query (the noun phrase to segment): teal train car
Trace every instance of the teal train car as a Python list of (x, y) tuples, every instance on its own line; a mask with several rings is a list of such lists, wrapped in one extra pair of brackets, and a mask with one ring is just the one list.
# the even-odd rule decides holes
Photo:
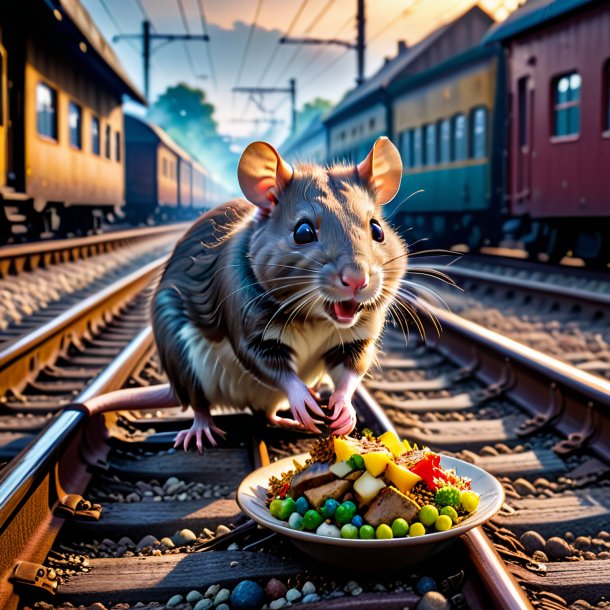
[(506, 121), (503, 53), (497, 48), (477, 46), (427, 70), (395, 81), (387, 88), (392, 101), (392, 138), (399, 148), (403, 160), (404, 174), (400, 193), (390, 205), (389, 214), (410, 243), (424, 237), (430, 244), (465, 243), (472, 249), (498, 241), (507, 210), (504, 200), (504, 156)]

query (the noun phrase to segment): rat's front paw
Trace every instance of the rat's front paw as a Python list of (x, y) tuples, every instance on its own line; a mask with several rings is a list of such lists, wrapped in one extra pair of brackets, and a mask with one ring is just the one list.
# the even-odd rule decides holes
[(351, 397), (342, 392), (335, 392), (331, 397), (329, 401), (329, 408), (333, 409), (330, 419), (332, 420), (330, 427), (332, 434), (337, 435), (342, 435), (351, 433), (356, 425), (356, 414), (351, 402)]
[(203, 453), (203, 433), (205, 435), (210, 444), (214, 447), (218, 444), (214, 437), (214, 433), (224, 439), (225, 432), (218, 428), (213, 422), (211, 416), (202, 414), (196, 410), (193, 423), (190, 429), (179, 432), (176, 437), (174, 448), (178, 448), (181, 444), (186, 452), (192, 439), (195, 438), (198, 452), (201, 454)]
[[(315, 425), (323, 423), (324, 414), (316, 399), (304, 383), (298, 381), (290, 384), (287, 390), (288, 399), (291, 412), (296, 421), (300, 423), (305, 429), (319, 434), (322, 431)], [(321, 420), (314, 419), (311, 414), (312, 413), (322, 418)]]

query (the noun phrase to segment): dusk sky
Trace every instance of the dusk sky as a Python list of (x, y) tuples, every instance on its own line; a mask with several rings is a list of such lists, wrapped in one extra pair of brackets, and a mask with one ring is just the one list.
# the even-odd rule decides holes
[[(169, 86), (182, 81), (203, 88), (216, 109), (215, 117), (223, 134), (251, 139), (264, 137), (277, 144), (287, 135), (290, 118), (289, 96), (280, 94), (265, 97), (262, 109), (246, 95), (231, 93), (234, 86), (286, 87), (290, 78), (297, 78), (297, 107), (316, 97), (324, 97), (336, 102), (353, 86), (356, 72), (356, 52), (339, 46), (279, 45), (278, 41), (292, 25), (290, 35), (356, 40), (355, 0), (82, 0), (107, 40), (120, 33), (139, 33), (145, 13), (158, 33), (185, 33), (185, 25), (194, 35), (202, 32), (201, 6), (204, 13), (211, 41), (172, 42), (154, 52), (151, 73), (151, 95), (152, 101)], [(366, 4), (367, 30), (366, 74), (371, 75), (381, 66), (385, 56), (395, 56), (398, 40), (404, 40), (411, 46), (435, 29), (459, 15), (476, 3), (472, 0), (368, 0)], [(134, 82), (142, 88), (142, 63), (139, 40), (124, 40), (112, 44), (123, 65)], [(518, 0), (480, 0), (479, 5), (497, 20), (503, 19), (520, 4)], [(233, 122), (232, 119), (259, 119), (265, 116), (283, 120), (284, 124), (276, 125)], [(142, 112), (136, 105), (129, 105), (129, 109)]]

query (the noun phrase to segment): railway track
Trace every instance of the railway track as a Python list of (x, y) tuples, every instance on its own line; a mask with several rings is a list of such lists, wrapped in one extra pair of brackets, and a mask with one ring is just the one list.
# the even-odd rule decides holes
[[(511, 259), (469, 256), (451, 267), (451, 276), (464, 290), (464, 294), (435, 286), (452, 311), (472, 321), (566, 362), (581, 370), (610, 379), (610, 280), (607, 274), (596, 272), (585, 272), (539, 264), (527, 264)], [(433, 269), (442, 270), (447, 268), (430, 265)]]
[[(393, 427), (406, 438), (478, 464), (501, 478), (507, 497), (501, 512), (483, 529), (477, 528), (432, 563), (424, 564), (407, 574), (368, 574), (357, 566), (330, 568), (312, 563), (286, 542), (246, 521), (233, 500), (238, 482), (256, 466), (309, 449), (312, 438), (265, 428), (249, 411), (219, 412), (220, 427), (229, 431), (229, 441), (201, 457), (171, 450), (173, 436), (191, 417), (175, 409), (149, 414), (126, 411), (88, 418), (79, 405), (104, 390), (126, 384), (152, 385), (164, 381), (151, 350), (150, 330), (143, 330), (87, 391), (50, 424), (33, 445), (0, 473), (0, 547), (13, 549), (1, 562), (0, 600), (8, 608), (29, 607), (43, 599), (57, 609), (78, 606), (125, 609), (133, 607), (230, 608), (232, 591), (239, 582), (250, 579), (269, 589), (268, 608), (278, 608), (289, 603), (310, 608), (520, 608), (567, 609), (603, 608), (609, 592), (610, 522), (609, 382), (449, 313), (435, 310), (444, 328), (442, 339), (406, 348), (402, 335), (387, 333), (382, 367), (357, 393), (359, 424), (379, 432)], [(48, 588), (60, 583), (54, 598), (45, 598), (40, 588), (28, 587), (26, 565), (13, 572), (18, 559), (39, 563)], [(52, 516), (66, 492), (81, 495), (105, 508), (100, 521), (86, 503), (80, 512), (64, 508)], [(440, 592), (426, 592), (433, 584)]]
[(0, 347), (16, 340), (56, 317), (72, 306), (142, 266), (170, 249), (177, 238), (185, 229), (185, 223), (167, 226), (117, 231), (83, 238), (31, 243), (0, 248)]
[(70, 403), (112, 363), (119, 353), (148, 323), (148, 305), (153, 283), (166, 257), (159, 257), (68, 308), (61, 314), (15, 340), (0, 346), (0, 465), (5, 464), (17, 455), (53, 417), (55, 413)]

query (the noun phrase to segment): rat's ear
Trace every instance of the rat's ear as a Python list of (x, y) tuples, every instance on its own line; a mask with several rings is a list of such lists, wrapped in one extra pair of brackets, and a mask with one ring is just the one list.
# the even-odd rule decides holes
[(384, 136), (377, 139), (367, 157), (357, 167), (359, 175), (363, 182), (372, 184), (375, 188), (377, 205), (383, 205), (392, 200), (399, 190), (402, 176), (402, 164), (399, 152), (391, 141)]
[(276, 149), (271, 145), (265, 142), (257, 141), (248, 145), (240, 159), (238, 169), (238, 180), (243, 193), (249, 201), (264, 208), (270, 208), (276, 197), (276, 190), (287, 186), (293, 175), (293, 168), (282, 159)]

